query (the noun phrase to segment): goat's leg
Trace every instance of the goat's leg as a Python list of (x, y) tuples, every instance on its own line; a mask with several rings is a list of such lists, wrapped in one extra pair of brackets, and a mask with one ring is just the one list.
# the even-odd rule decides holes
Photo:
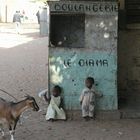
[(14, 140), (14, 133), (15, 132), (11, 131), (10, 132), (11, 139), (9, 140)]
[(10, 140), (14, 140), (14, 133), (15, 133), (13, 129), (12, 131), (12, 127), (13, 126), (9, 125), (9, 130), (11, 138)]
[(4, 131), (3, 126), (4, 125), (0, 124), (0, 132), (2, 136), (3, 138), (5, 134)]
[(14, 140), (14, 136), (17, 123), (19, 119), (19, 117), (17, 117), (16, 121), (15, 119), (13, 130), (11, 124), (9, 127), (11, 138), (11, 140)]
[(1, 135), (3, 138), (5, 135), (4, 131), (1, 127), (0, 129)]
[(19, 122), (20, 117), (21, 116), (17, 117), (16, 121), (15, 119), (14, 129), (13, 130), (15, 131), (17, 124), (18, 120)]

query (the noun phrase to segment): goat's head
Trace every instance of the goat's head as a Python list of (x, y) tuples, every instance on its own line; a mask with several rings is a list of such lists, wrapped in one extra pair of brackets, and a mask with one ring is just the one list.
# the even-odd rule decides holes
[(26, 97), (26, 101), (28, 106), (32, 108), (33, 108), (34, 111), (39, 111), (39, 106), (38, 106), (36, 101), (34, 97), (28, 95), (24, 96)]

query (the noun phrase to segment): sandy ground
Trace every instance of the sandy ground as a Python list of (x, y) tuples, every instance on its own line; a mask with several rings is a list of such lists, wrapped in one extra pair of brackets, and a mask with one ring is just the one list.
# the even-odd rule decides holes
[(38, 119), (33, 119), (27, 120), (23, 127), (19, 127), (16, 137), (17, 140), (28, 140), (26, 139), (35, 140), (75, 140), (139, 140), (140, 138), (140, 132), (139, 134), (140, 127), (139, 122), (140, 124), (140, 120), (130, 120), (110, 121), (92, 121), (88, 122), (80, 121), (74, 121), (60, 122), (56, 122), (50, 123), (52, 122), (46, 122), (42, 116), (38, 117), (37, 115)]
[[(12, 94), (19, 100), (22, 99), (25, 94), (28, 94), (36, 96), (38, 92), (46, 88), (47, 88), (47, 73), (48, 59), (47, 52), (48, 54), (47, 43), (48, 45), (47, 37), (41, 37), (39, 34), (39, 26), (36, 24), (30, 24), (32, 25), (27, 24), (23, 25), (21, 29), (21, 34), (16, 34), (13, 24), (0, 24), (0, 80), (0, 89), (3, 89)], [(1, 92), (0, 93), (1, 97), (3, 97), (7, 99), (9, 99), (9, 96), (7, 96)], [(10, 98), (11, 101), (13, 99), (11, 98)]]
[[(98, 120), (86, 122), (82, 120), (76, 120), (78, 121), (70, 120), (69, 120), (65, 122), (61, 121), (53, 122), (49, 122), (45, 121), (43, 113), (44, 112), (36, 113), (35, 112), (28, 115), (31, 117), (25, 119), (23, 125), (18, 125), (16, 131), (15, 140), (139, 140), (140, 138), (140, 132), (139, 134), (140, 126), (140, 120), (128, 120), (108, 121), (104, 121)], [(9, 140), (9, 136), (8, 133), (4, 139), (1, 140)]]
[[(128, 120), (108, 121), (104, 121), (98, 120), (86, 122), (80, 119), (74, 120), (69, 120), (65, 122), (61, 121), (53, 122), (49, 122), (45, 121), (45, 115), (47, 104), (41, 99), (37, 95), (38, 92), (46, 88), (47, 88), (47, 68), (48, 64), (47, 55), (47, 37), (41, 37), (39, 34), (38, 25), (24, 26), (20, 35), (16, 34), (13, 25), (0, 25), (0, 85), (0, 89), (3, 89), (15, 96), (19, 100), (23, 99), (24, 95), (27, 93), (36, 97), (36, 99), (42, 111), (40, 112), (35, 112), (31, 111), (25, 112), (24, 117), (24, 123), (21, 125), (18, 124), (15, 137), (15, 140), (140, 140), (140, 132), (139, 134), (140, 126), (140, 120)], [(2, 92), (0, 92), (0, 96), (8, 100), (14, 100)], [(9, 140), (9, 135), (7, 130), (4, 138), (0, 137), (0, 140)]]

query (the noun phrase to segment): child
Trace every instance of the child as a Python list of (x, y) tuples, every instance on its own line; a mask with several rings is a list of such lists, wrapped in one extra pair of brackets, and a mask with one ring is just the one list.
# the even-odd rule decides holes
[(51, 121), (56, 120), (66, 120), (66, 116), (64, 110), (62, 108), (62, 99), (60, 95), (61, 94), (61, 90), (60, 86), (57, 85), (53, 87), (52, 92), (52, 96), (51, 94), (50, 98), (47, 98), (47, 96), (44, 96), (47, 102), (48, 100), (49, 102), (49, 104), (46, 115), (46, 120), (53, 120)]
[(79, 101), (80, 99), (80, 103), (82, 107), (82, 113), (83, 119), (84, 117), (86, 121), (90, 119), (90, 118), (94, 118), (94, 114), (95, 102), (95, 96), (97, 95), (101, 97), (103, 95), (101, 94), (100, 94), (95, 91), (94, 82), (94, 78), (90, 77), (87, 77), (85, 81), (85, 86), (86, 86), (85, 90), (84, 88), (82, 92)]

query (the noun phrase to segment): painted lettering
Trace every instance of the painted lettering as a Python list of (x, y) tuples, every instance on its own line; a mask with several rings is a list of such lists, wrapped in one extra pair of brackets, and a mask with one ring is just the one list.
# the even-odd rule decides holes
[(84, 5), (80, 4), (79, 6), (79, 10), (84, 12)]
[(110, 12), (110, 10), (109, 5), (105, 5), (105, 10), (106, 12)]
[(93, 4), (93, 10), (94, 12), (98, 12), (98, 7), (96, 3), (94, 6)]
[(103, 60), (103, 66), (108, 66), (108, 61), (107, 60)]
[(55, 9), (56, 11), (60, 11), (61, 10), (61, 6), (59, 4), (55, 4)]
[(73, 11), (73, 6), (72, 5), (68, 5), (68, 9), (69, 11)]
[(85, 59), (80, 59), (78, 63), (79, 65), (79, 66), (83, 67), (88, 66), (92, 67), (90, 66), (104, 67), (106, 67), (104, 66), (108, 67), (108, 60), (104, 59), (103, 60), (99, 59), (99, 60), (90, 59), (84, 60)]
[(76, 5), (74, 5), (75, 12), (76, 10), (78, 12), (79, 11), (79, 7)]
[(64, 65), (67, 67), (71, 67), (71, 63), (72, 65), (71, 60), (72, 59), (67, 59), (69, 60), (64, 60)]
[[(76, 3), (77, 4), (71, 3), (55, 3), (54, 6), (54, 10), (57, 11), (73, 12), (108, 12), (106, 13), (113, 12), (117, 12), (118, 10), (118, 6), (114, 4), (104, 3), (105, 4), (97, 3), (88, 4)], [(51, 10), (53, 10), (52, 8)]]
[(117, 12), (118, 12), (118, 6), (116, 4), (114, 7), (114, 11)]
[(94, 66), (94, 60), (93, 59), (89, 59), (89, 66)]
[[(99, 67), (108, 67), (109, 65), (108, 60), (106, 59), (96, 59), (98, 60), (94, 59), (81, 59), (76, 63), (81, 67), (96, 67), (94, 66)], [(72, 66), (72, 62), (71, 59), (66, 59), (68, 60), (64, 60), (64, 65), (67, 67), (71, 67)]]
[(84, 66), (85, 64), (85, 63), (84, 59), (80, 59), (78, 63), (80, 67), (81, 66)]
[(104, 61), (101, 60), (97, 60), (96, 63), (97, 66), (102, 66), (102, 62)]
[(65, 11), (67, 11), (67, 5), (65, 4), (62, 5), (62, 10)]
[(102, 12), (103, 12), (103, 7), (102, 3), (99, 7), (99, 11)]
[(85, 8), (86, 11), (91, 11), (91, 6), (90, 5), (86, 5)]

